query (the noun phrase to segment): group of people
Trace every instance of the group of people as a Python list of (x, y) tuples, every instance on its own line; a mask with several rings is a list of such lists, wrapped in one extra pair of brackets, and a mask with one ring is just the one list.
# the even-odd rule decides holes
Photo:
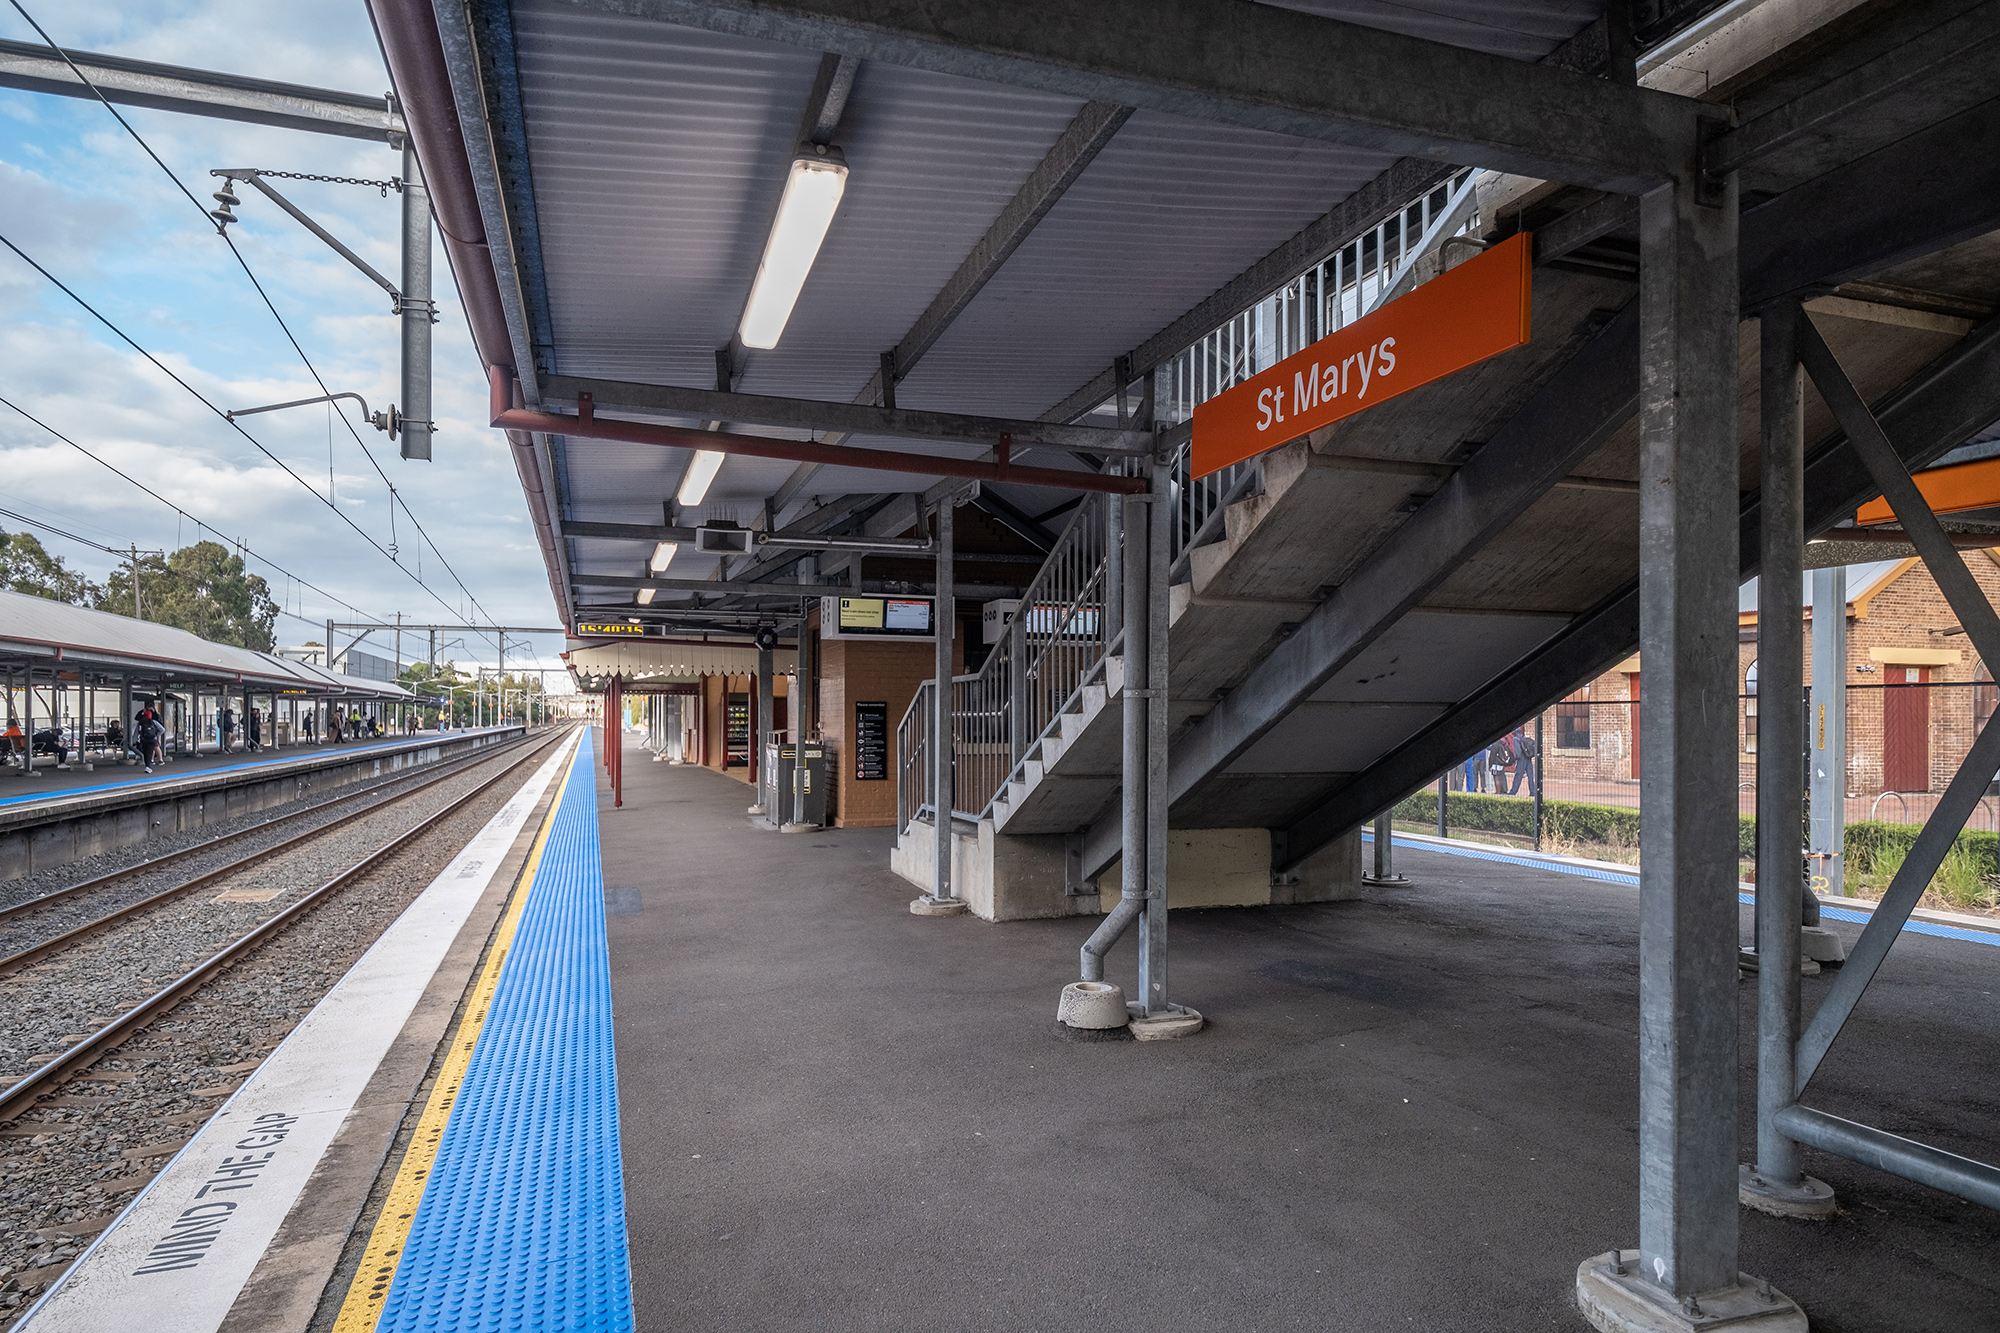
[(1469, 757), (1464, 764), (1465, 792), (1513, 795), (1519, 793), (1525, 781), (1530, 797), (1538, 794), (1538, 767), (1535, 762), (1539, 749), (1538, 742), (1521, 726)]
[[(118, 718), (110, 719), (104, 733), (105, 746), (123, 753), (131, 751), (150, 774), (156, 766), (171, 762), (166, 750), (167, 723), (155, 699), (145, 699), (135, 716), (129, 736)], [(216, 718), (217, 740), (224, 753), (236, 748), (240, 731), (243, 747), (249, 752), (260, 752), (265, 742), (266, 719), (263, 710), (250, 708), (241, 715), (225, 704)], [(62, 755), (64, 740), (56, 728), (38, 729), (30, 742), (16, 717), (10, 713), (0, 736), (0, 761), (21, 760), (25, 766), (30, 747), (36, 755)], [(328, 713), (327, 740), (336, 744), (348, 739), (374, 738), (387, 734), (383, 723), (356, 710), (345, 714), (336, 711)], [(301, 727), (307, 743), (317, 743), (319, 726), (316, 711), (305, 712)]]

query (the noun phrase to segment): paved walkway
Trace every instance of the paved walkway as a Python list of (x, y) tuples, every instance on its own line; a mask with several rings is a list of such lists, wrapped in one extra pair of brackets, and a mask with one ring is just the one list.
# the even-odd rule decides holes
[[(750, 829), (742, 784), (699, 769), (652, 764), (627, 740), (624, 809), (612, 811), (598, 770), (635, 1309), (639, 1328), (1169, 1330), (1580, 1330), (1568, 1293), (1580, 1258), (1636, 1239), (1636, 893), (1631, 887), (1417, 851), (1397, 853), (1416, 886), (1355, 903), (1175, 914), (1174, 992), (1210, 1016), (1211, 1029), (1184, 1043), (1070, 1043), (1052, 1021), (1088, 923), (915, 919), (905, 909), (915, 890), (886, 871), (886, 829), (785, 836)], [(1810, 1151), (1808, 1167), (1840, 1189), (1844, 1214), (1816, 1226), (1742, 1214), (1743, 1265), (1799, 1298), (1819, 1327), (1939, 1333), (2000, 1328), (2000, 1215)], [(1991, 1160), (1998, 958), (1990, 947), (1911, 935), (1894, 952), (1808, 1097), (1824, 1109)], [(1754, 1041), (1745, 1036), (1742, 1105), (1750, 1122)], [(1124, 943), (1107, 971), (1130, 986), (1134, 959)], [(1754, 985), (1744, 985), (1745, 1034), (1753, 1032)], [(1828, 982), (1806, 982), (1809, 1012)]]

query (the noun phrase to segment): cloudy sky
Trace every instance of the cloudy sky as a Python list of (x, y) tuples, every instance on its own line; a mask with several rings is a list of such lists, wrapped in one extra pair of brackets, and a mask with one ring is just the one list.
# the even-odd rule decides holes
[[(362, 446), (320, 406), (254, 417), (244, 427), (301, 478), (292, 477), (12, 252), (0, 246), (0, 395), (144, 484), (137, 487), (0, 405), (0, 507), (106, 545), (172, 548), (207, 536), (241, 544), (281, 604), (280, 643), (324, 638), (307, 623), (372, 618), (553, 626), (556, 614), (505, 441), (483, 424), (485, 388), (441, 247), (433, 248), (438, 304), (434, 462), (404, 462), (385, 434), (361, 426)], [(226, 409), (306, 397), (321, 391), (207, 219), (99, 103), (0, 90), (0, 232), (213, 402)], [(374, 95), (389, 87), (362, 0), (69, 0), (22, 0), (61, 46)], [(374, 409), (398, 398), (398, 328), (383, 292), (260, 195), (243, 186), (235, 243), (331, 390), (360, 392)], [(120, 107), (168, 168), (207, 206), (215, 167), (240, 166), (376, 179), (397, 175), (401, 157), (385, 145)], [(398, 271), (399, 200), (365, 187), (279, 181), (279, 188), (392, 280)], [(42, 529), (41, 539), (73, 566), (101, 579), (113, 557)], [(0, 38), (37, 42), (34, 30), (10, 6), (0, 7)], [(492, 639), (471, 637), (441, 656), (492, 662)], [(391, 482), (435, 544), (434, 550), (388, 500)], [(561, 641), (544, 636), (534, 644), (550, 667)], [(213, 529), (201, 533), (171, 503)], [(30, 526), (0, 515), (8, 531)]]

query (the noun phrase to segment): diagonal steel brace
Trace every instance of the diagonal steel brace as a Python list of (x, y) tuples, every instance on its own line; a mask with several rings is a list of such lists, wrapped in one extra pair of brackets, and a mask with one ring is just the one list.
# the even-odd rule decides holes
[[(1798, 319), (1800, 360), (1882, 493), (1983, 660), (2000, 663), (2000, 619), (1912, 479), (1900, 457), (1812, 322), (1801, 310)], [(1883, 899), (1797, 1046), (1796, 1091), (1802, 1094), (1824, 1056), (1875, 975), (1890, 948), (2000, 766), (2000, 730), (1988, 720), (1916, 839)]]

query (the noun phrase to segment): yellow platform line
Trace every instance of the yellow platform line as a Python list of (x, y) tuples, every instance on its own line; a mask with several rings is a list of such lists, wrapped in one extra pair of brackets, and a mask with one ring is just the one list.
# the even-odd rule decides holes
[(574, 752), (538, 833), (518, 883), (500, 923), (487, 962), (478, 977), (468, 1005), (366, 1247), (349, 1290), (333, 1326), (333, 1333), (374, 1333), (408, 1239), (444, 1133), (493, 998), (565, 790), (574, 773), (580, 749)]

